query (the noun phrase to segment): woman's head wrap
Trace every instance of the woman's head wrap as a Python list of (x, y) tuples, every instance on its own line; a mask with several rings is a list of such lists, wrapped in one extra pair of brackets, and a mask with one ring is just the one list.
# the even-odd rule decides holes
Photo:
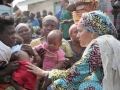
[(42, 21), (42, 24), (44, 24), (46, 20), (52, 20), (56, 22), (58, 25), (58, 21), (56, 17), (52, 15), (48, 15), (44, 17)]
[(75, 27), (76, 28), (78, 27), (76, 26), (78, 25), (74, 24), (69, 28), (69, 35), (71, 35), (71, 34)]
[(18, 33), (18, 30), (22, 27), (27, 27), (29, 30), (29, 26), (28, 25), (24, 23), (21, 23), (17, 25), (15, 29), (16, 33)]
[(94, 33), (98, 33), (99, 35), (103, 35), (107, 34), (114, 35), (112, 36), (117, 37), (118, 36), (117, 31), (115, 27), (109, 18), (104, 12), (100, 11), (91, 11), (93, 12), (83, 13), (81, 18), (79, 22), (79, 24), (81, 24), (89, 31)]

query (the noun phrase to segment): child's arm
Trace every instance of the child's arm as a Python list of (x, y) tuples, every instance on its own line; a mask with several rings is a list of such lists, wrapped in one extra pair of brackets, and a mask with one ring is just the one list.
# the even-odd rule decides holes
[(35, 64), (37, 66), (41, 67), (42, 65), (43, 60), (42, 60), (40, 56), (37, 52), (36, 49), (33, 49), (34, 55), (34, 60), (33, 64)]

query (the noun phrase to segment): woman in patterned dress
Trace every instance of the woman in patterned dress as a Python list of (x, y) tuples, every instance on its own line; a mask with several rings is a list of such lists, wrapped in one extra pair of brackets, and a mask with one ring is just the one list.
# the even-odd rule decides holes
[[(29, 63), (28, 62), (26, 66), (30, 69), (27, 71), (29, 71), (39, 76), (46, 77), (48, 77), (49, 78), (47, 79), (52, 81), (52, 87), (51, 85), (52, 90), (104, 90), (119, 90), (120, 84), (119, 74), (120, 68), (119, 63), (120, 65), (120, 59), (119, 61), (120, 56), (118, 53), (120, 52), (120, 48), (119, 50), (120, 45), (119, 41), (116, 39), (117, 35), (118, 37), (117, 32), (113, 24), (110, 20), (108, 16), (103, 12), (99, 11), (91, 11), (93, 12), (83, 13), (78, 25), (78, 32), (77, 37), (79, 38), (80, 44), (82, 47), (86, 47), (86, 48), (81, 59), (77, 62), (70, 68), (66, 70), (57, 70), (57, 69), (50, 71), (45, 71)], [(115, 46), (117, 45), (118, 47)]]

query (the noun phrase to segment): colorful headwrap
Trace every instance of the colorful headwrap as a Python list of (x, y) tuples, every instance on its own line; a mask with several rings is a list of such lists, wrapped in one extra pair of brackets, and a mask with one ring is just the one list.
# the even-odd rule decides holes
[(45, 23), (46, 20), (52, 20), (56, 22), (58, 25), (58, 21), (56, 17), (52, 15), (48, 15), (44, 17), (42, 21), (42, 24)]
[(71, 35), (71, 34), (74, 29), (72, 28), (77, 28), (77, 26), (78, 25), (74, 24), (69, 28), (69, 35)]
[(81, 24), (84, 26), (85, 26), (85, 28), (91, 32), (94, 32), (100, 34), (98, 35), (103, 35), (107, 34), (114, 35), (112, 36), (117, 37), (118, 36), (117, 31), (111, 20), (109, 18), (104, 12), (100, 11), (91, 11), (93, 12), (83, 13), (81, 18), (79, 22)]

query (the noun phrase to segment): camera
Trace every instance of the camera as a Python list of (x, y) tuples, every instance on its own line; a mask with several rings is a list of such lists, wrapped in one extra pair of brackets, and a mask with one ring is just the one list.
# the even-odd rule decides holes
[(114, 9), (119, 9), (120, 7), (120, 0), (115, 0), (115, 2), (113, 6)]

